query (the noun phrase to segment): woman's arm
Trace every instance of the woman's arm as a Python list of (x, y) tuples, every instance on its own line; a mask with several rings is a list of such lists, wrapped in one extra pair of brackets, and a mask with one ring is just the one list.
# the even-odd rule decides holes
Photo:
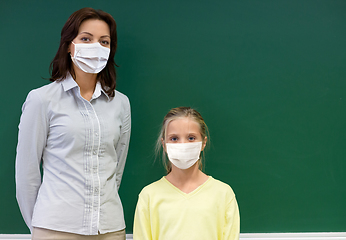
[(131, 129), (131, 115), (130, 104), (128, 99), (126, 96), (126, 102), (124, 110), (124, 115), (123, 124), (120, 131), (120, 137), (116, 147), (116, 151), (118, 159), (118, 161), (116, 171), (116, 178), (117, 188), (119, 189), (124, 169), (129, 145)]
[(46, 110), (37, 92), (31, 90), (22, 108), (22, 113), (19, 126), (17, 151), (16, 160), (16, 197), (23, 217), (28, 227), (32, 230), (31, 222), (38, 192), (41, 184), (41, 177), (40, 166), (43, 150), (46, 144), (47, 132), (48, 132), (47, 127), (48, 126), (46, 114)]

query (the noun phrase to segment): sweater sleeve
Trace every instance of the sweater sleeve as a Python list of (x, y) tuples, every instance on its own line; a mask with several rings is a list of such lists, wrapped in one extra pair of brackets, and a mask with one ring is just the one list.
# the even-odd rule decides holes
[(46, 143), (48, 124), (46, 114), (46, 110), (38, 94), (34, 91), (31, 91), (22, 107), (22, 113), (19, 126), (16, 160), (16, 172), (15, 176), (16, 180), (16, 197), (23, 217), (30, 230), (32, 230), (31, 222), (38, 192), (41, 185), (41, 178), (40, 165), (43, 151)]
[(118, 142), (116, 147), (116, 151), (118, 159), (118, 162), (116, 170), (116, 178), (117, 188), (119, 189), (126, 161), (129, 145), (131, 130), (131, 115), (130, 104), (128, 99), (126, 96), (126, 103), (125, 103), (123, 124), (120, 133), (120, 138)]
[(145, 201), (139, 195), (139, 197), (136, 208), (134, 220), (133, 237), (134, 240), (152, 240), (152, 236), (150, 220), (149, 207), (149, 203)]
[(235, 196), (233, 198), (229, 203), (226, 210), (226, 221), (224, 229), (224, 238), (222, 239), (229, 240), (239, 240), (240, 226), (240, 219), (238, 205)]

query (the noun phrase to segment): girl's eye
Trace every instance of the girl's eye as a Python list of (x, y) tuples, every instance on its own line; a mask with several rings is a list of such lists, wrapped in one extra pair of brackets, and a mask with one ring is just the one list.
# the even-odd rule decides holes
[(177, 141), (179, 139), (176, 137), (171, 137), (170, 140), (173, 141)]
[(195, 137), (191, 136), (187, 139), (190, 141), (194, 141), (195, 139)]

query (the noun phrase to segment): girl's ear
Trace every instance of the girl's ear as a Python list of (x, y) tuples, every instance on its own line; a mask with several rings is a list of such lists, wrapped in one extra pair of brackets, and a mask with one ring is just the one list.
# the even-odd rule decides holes
[(162, 146), (164, 151), (166, 152), (166, 148), (165, 143), (163, 138), (161, 138), (161, 140)]
[(207, 136), (205, 136), (202, 146), (202, 151), (203, 151), (206, 145), (207, 141)]

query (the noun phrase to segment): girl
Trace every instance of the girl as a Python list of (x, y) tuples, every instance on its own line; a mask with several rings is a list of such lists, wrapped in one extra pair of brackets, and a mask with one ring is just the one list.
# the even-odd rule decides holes
[[(173, 240), (177, 239), (182, 240), (234, 240), (239, 239), (239, 227), (240, 223), (238, 207), (235, 196), (230, 186), (207, 175), (201, 171), (202, 165), (201, 151), (203, 151), (207, 143), (207, 127), (201, 115), (195, 110), (188, 107), (173, 108), (165, 117), (159, 138), (157, 142), (157, 148), (163, 148), (163, 158), (168, 174), (157, 181), (145, 187), (140, 193), (136, 209), (133, 234), (134, 240)], [(169, 162), (165, 162), (165, 154), (168, 155)]]
[[(30, 92), (23, 106), (19, 129), (16, 162), (16, 184), (17, 198), (22, 215), (32, 234), (32, 239), (125, 239), (125, 225), (122, 206), (118, 193), (127, 155), (130, 136), (130, 105), (127, 97), (115, 90), (116, 81), (114, 57), (117, 45), (116, 22), (108, 13), (90, 8), (83, 8), (72, 14), (62, 28), (60, 45), (56, 55), (51, 64), (52, 69), (51, 78), (52, 83)], [(40, 165), (42, 161), (43, 178), (41, 182)]]

